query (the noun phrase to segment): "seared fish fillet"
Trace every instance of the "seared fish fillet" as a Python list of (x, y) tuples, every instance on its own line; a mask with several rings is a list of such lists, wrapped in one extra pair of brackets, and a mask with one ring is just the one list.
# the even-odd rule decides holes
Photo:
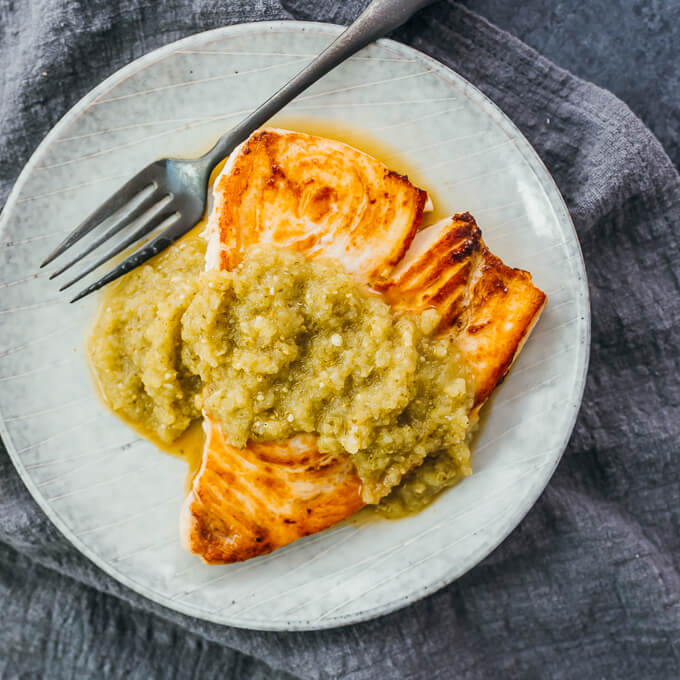
[(486, 247), (474, 218), (467, 212), (441, 221), (419, 232), (402, 260), (386, 282), (375, 284), (395, 309), (407, 311), (418, 311), (434, 307), (443, 315), (438, 332), (452, 336), (472, 370), (475, 411), (479, 409), (504, 378), (533, 328), (546, 302), (546, 295), (534, 285), (528, 272), (508, 267)]
[[(317, 193), (344, 184), (344, 173), (358, 174), (371, 167), (374, 179), (392, 184), (389, 172), (374, 159), (344, 144), (302, 134), (266, 129), (252, 136), (232, 157), (216, 183), (214, 208), (208, 228), (207, 268), (233, 268), (251, 243), (268, 242), (281, 247), (292, 247), (312, 257), (322, 255), (337, 258), (360, 282), (368, 282), (401, 311), (436, 308), (443, 314), (439, 332), (452, 335), (472, 367), (475, 396), (473, 417), (512, 364), (545, 304), (545, 295), (533, 285), (529, 273), (509, 268), (487, 250), (474, 219), (467, 213), (442, 221), (415, 234), (426, 196), (398, 175), (396, 191), (383, 191), (375, 201), (389, 203), (372, 211), (373, 222), (360, 222), (353, 190), (336, 194), (332, 215), (321, 216), (321, 225), (306, 215), (293, 186), (305, 186), (305, 174), (293, 168), (292, 154), (305, 152), (287, 150), (287, 141), (298, 149), (312, 149), (319, 161), (308, 166)], [(263, 554), (345, 519), (362, 507), (360, 481), (348, 457), (332, 457), (317, 452), (313, 435), (299, 436), (285, 442), (265, 444), (250, 443), (241, 451), (225, 442), (218, 423), (205, 416), (206, 443), (201, 466), (181, 512), (181, 532), (184, 546), (210, 563), (238, 562)], [(241, 202), (256, 226), (252, 233), (234, 206)], [(272, 168), (284, 166), (295, 173), (295, 181), (286, 181)], [(255, 190), (240, 183), (241, 174), (247, 174)], [(359, 183), (356, 190), (371, 197), (373, 190)], [(278, 211), (264, 207), (265, 200), (278, 206)], [(305, 238), (304, 224), (314, 237)], [(386, 239), (397, 238), (396, 245)]]
[(200, 555), (206, 562), (213, 563), (242, 561), (274, 550), (307, 535), (318, 532), (344, 519), (362, 507), (359, 479), (349, 458), (323, 456), (316, 450), (316, 438), (312, 435), (299, 435), (285, 442), (249, 443), (245, 449), (238, 449), (225, 441), (218, 423), (206, 418), (204, 424), (206, 431), (206, 441), (201, 468), (191, 493), (193, 498), (182, 514), (181, 533), (189, 550)]
[(264, 129), (254, 134), (233, 152), (215, 184), (214, 192), (215, 208), (208, 222), (209, 242), (207, 257), (209, 267), (231, 270), (239, 263), (248, 247), (256, 242), (304, 252), (309, 257), (322, 255), (335, 258), (360, 281), (370, 283), (386, 278), (406, 251), (420, 224), (427, 198), (426, 193), (370, 156), (341, 142), (291, 131)]

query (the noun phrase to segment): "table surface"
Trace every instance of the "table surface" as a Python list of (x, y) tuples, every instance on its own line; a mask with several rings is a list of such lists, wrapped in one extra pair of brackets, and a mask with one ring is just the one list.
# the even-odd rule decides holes
[(657, 136), (676, 166), (680, 168), (680, 0), (522, 0), (516, 3), (505, 0), (461, 0), (463, 4), (524, 41), (550, 60), (577, 75), (610, 90), (627, 103)]

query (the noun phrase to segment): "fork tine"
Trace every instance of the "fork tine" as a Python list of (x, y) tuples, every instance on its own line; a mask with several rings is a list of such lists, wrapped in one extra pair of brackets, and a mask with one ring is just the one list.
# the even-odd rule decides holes
[(122, 276), (162, 251), (172, 244), (186, 232), (185, 226), (179, 217), (179, 213), (175, 213), (169, 218), (165, 218), (158, 226), (172, 219), (176, 221), (170, 226), (124, 260), (108, 273), (90, 285), (70, 300), (71, 303), (75, 302)]
[(157, 188), (154, 188), (150, 195), (143, 199), (140, 204), (117, 219), (102, 235), (98, 237), (84, 250), (58, 270), (54, 272), (49, 276), (49, 280), (52, 280), (65, 272), (117, 233), (145, 214), (148, 210), (149, 206), (149, 201), (153, 199)]
[(159, 201), (145, 212), (145, 218), (137, 228), (118, 244), (113, 247), (82, 272), (59, 289), (60, 292), (68, 288), (80, 280), (106, 262), (114, 257), (152, 231), (170, 217), (175, 214), (175, 210), (163, 210), (173, 198), (166, 196), (163, 200)]
[(41, 269), (51, 262), (86, 235), (105, 219), (141, 193), (149, 185), (155, 182), (148, 182), (139, 190), (130, 195), (129, 191), (140, 185), (140, 176), (147, 170), (146, 168), (127, 182), (115, 193), (101, 205), (77, 227), (50, 253), (40, 265)]

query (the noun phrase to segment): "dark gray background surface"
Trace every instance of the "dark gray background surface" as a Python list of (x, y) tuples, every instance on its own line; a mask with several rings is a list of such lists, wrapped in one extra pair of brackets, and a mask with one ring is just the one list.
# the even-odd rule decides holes
[[(582, 410), (566, 454), (546, 491), (524, 521), (494, 553), (456, 583), (402, 611), (361, 625), (324, 632), (280, 635), (236, 630), (191, 620), (147, 602), (106, 577), (70, 547), (29, 497), (4, 451), (0, 448), (0, 677), (213, 678), (480, 678), (680, 678), (680, 353), (680, 179), (659, 144), (623, 104), (605, 92), (575, 78), (451, 2), (439, 2), (395, 35), (448, 64), (477, 85), (506, 111), (532, 142), (555, 178), (571, 210), (582, 244), (591, 287), (593, 318), (591, 366)], [(0, 0), (0, 206), (33, 149), (64, 112), (104, 77), (145, 52), (190, 33), (240, 21), (268, 18), (306, 18), (347, 23), (363, 1), (263, 0), (252, 2), (201, 0)], [(613, 89), (657, 132), (678, 164), (678, 3), (670, 0), (572, 2), (467, 0), (466, 4), (513, 31), (561, 65)]]
[(680, 0), (463, 0), (464, 5), (485, 17), (499, 27), (515, 35), (553, 62), (579, 76), (611, 91), (626, 102), (659, 139), (676, 166), (680, 168)]

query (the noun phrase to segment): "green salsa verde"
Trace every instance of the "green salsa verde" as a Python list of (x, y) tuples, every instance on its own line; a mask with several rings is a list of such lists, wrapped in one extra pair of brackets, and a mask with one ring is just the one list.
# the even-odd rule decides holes
[(105, 298), (88, 342), (89, 358), (101, 391), (112, 409), (164, 442), (176, 440), (203, 411), (218, 421), (231, 444), (242, 448), (248, 440), (281, 440), (302, 432), (316, 433), (320, 452), (350, 455), (362, 482), (362, 498), (392, 518), (420, 510), (442, 490), (470, 473), (469, 419), (472, 397), (466, 385), (466, 367), (449, 341), (432, 335), (439, 319), (435, 310), (397, 316), (380, 296), (359, 285), (336, 262), (322, 259), (311, 261), (296, 252), (255, 247), (236, 270), (203, 272), (205, 244), (195, 233), (121, 280)]

